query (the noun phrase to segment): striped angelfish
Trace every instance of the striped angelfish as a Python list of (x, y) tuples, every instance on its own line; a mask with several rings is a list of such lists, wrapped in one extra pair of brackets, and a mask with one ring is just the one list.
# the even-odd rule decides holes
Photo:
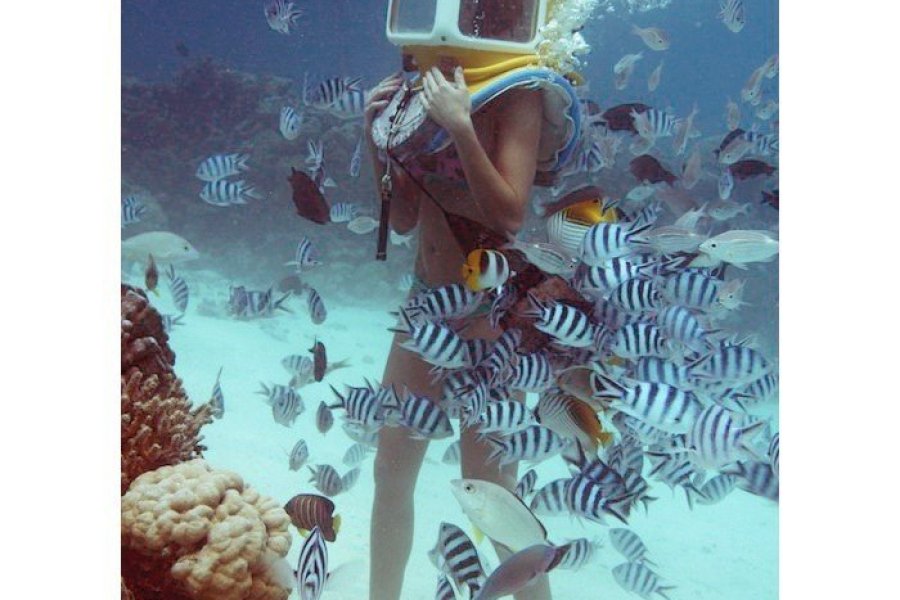
[(137, 196), (131, 195), (121, 199), (121, 227), (125, 227), (140, 222), (147, 209), (146, 205), (140, 202)]
[(294, 390), (288, 386), (279, 384), (273, 384), (270, 388), (261, 382), (260, 385), (261, 389), (256, 393), (265, 396), (265, 402), (271, 406), (275, 405), (281, 398), (296, 396), (299, 398)]
[(457, 440), (447, 447), (441, 459), (442, 463), (450, 465), (458, 465), (460, 462), (460, 442)]
[(517, 496), (524, 501), (529, 496), (533, 493), (537, 478), (537, 474), (534, 469), (530, 469), (518, 480), (515, 490)]
[(342, 459), (342, 463), (346, 466), (352, 468), (360, 465), (372, 450), (370, 447), (360, 443), (355, 443), (347, 449)]
[(169, 334), (173, 331), (174, 326), (183, 324), (181, 320), (184, 315), (182, 314), (176, 315), (162, 314), (161, 317), (163, 329), (165, 333)]
[(532, 309), (529, 313), (536, 317), (535, 328), (553, 337), (560, 344), (571, 347), (580, 348), (592, 346), (596, 341), (599, 331), (588, 315), (573, 307), (561, 302), (543, 302), (529, 291), (528, 296)]
[(281, 362), (282, 366), (291, 374), (294, 375), (305, 376), (311, 374), (313, 369), (313, 361), (311, 357), (304, 355), (290, 355), (283, 358)]
[(638, 502), (642, 502), (646, 511), (649, 511), (649, 503), (658, 499), (649, 495), (650, 488), (648, 482), (641, 475), (639, 470), (627, 469), (622, 475), (626, 490), (626, 495), (631, 499), (632, 505), (636, 505)]
[(537, 352), (524, 355), (517, 355), (517, 361), (508, 384), (511, 389), (529, 392), (539, 393), (547, 389), (553, 382), (553, 371), (548, 356), (543, 352)]
[(591, 226), (586, 232), (580, 248), (580, 258), (587, 266), (601, 266), (610, 259), (627, 255), (648, 244), (647, 240), (640, 235), (649, 228), (652, 224), (622, 223), (608, 223), (602, 222)]
[(407, 302), (405, 309), (410, 316), (423, 317), (428, 320), (451, 320), (461, 318), (469, 315), (480, 305), (484, 296), (483, 292), (474, 292), (470, 290), (464, 284), (451, 284), (424, 291), (416, 295)]
[(754, 145), (751, 152), (764, 156), (768, 156), (773, 154), (777, 154), (779, 150), (779, 142), (778, 137), (775, 133), (764, 134), (751, 130), (743, 132), (742, 137)]
[(641, 313), (656, 310), (661, 305), (661, 298), (660, 293), (653, 280), (645, 278), (633, 278), (625, 281), (613, 290), (608, 300), (617, 308), (629, 313)]
[(285, 106), (281, 109), (279, 121), (279, 130), (284, 138), (290, 141), (294, 140), (299, 136), (303, 120), (303, 113), (297, 113), (291, 106)]
[(378, 396), (372, 387), (349, 387), (346, 396), (342, 395), (331, 385), (332, 390), (340, 402), (329, 406), (330, 409), (341, 408), (345, 409), (345, 419), (366, 428), (378, 427), (382, 425), (381, 404)]
[(620, 357), (628, 359), (636, 359), (643, 356), (667, 357), (670, 353), (670, 349), (660, 329), (651, 323), (641, 321), (625, 324), (616, 331), (610, 339), (610, 350)]
[(587, 477), (579, 474), (573, 476), (566, 487), (566, 505), (573, 514), (595, 522), (603, 523), (605, 514), (612, 515), (624, 523), (626, 522), (628, 505), (626, 497), (613, 498), (605, 494), (601, 485)]
[(329, 108), (333, 106), (341, 96), (350, 90), (357, 89), (362, 90), (361, 85), (362, 79), (359, 77), (331, 77), (320, 82), (313, 92), (312, 97), (309, 101), (310, 104), (318, 108)]
[(300, 439), (293, 448), (289, 456), (289, 466), (290, 470), (295, 471), (299, 470), (306, 462), (309, 458), (309, 451), (305, 440)]
[(647, 455), (657, 462), (650, 471), (648, 475), (663, 483), (673, 490), (678, 487), (683, 487), (689, 508), (693, 509), (693, 502), (700, 494), (694, 484), (696, 473), (688, 453), (675, 453), (648, 451)]
[(657, 593), (665, 599), (670, 600), (665, 592), (675, 587), (662, 585), (659, 576), (642, 563), (629, 562), (617, 566), (611, 570), (617, 583), (625, 590), (632, 592), (648, 599), (653, 593)]
[(648, 424), (673, 434), (685, 433), (690, 430), (703, 408), (701, 403), (692, 392), (664, 384), (650, 382), (630, 381), (627, 387), (600, 373), (594, 375), (602, 382), (604, 390), (601, 394), (612, 400), (612, 407), (636, 418)]
[(770, 464), (770, 466), (776, 477), (779, 477), (779, 466), (780, 444), (779, 433), (776, 431), (770, 442), (768, 449), (768, 453)]
[(554, 515), (561, 514), (567, 511), (568, 507), (566, 501), (566, 492), (570, 479), (564, 478), (555, 480), (541, 488), (532, 499), (530, 503), (530, 509), (537, 515)]
[(610, 542), (614, 549), (630, 562), (635, 563), (642, 562), (653, 565), (654, 563), (646, 558), (647, 549), (646, 546), (639, 536), (631, 530), (626, 528), (611, 528), (609, 531)]
[(623, 474), (629, 471), (633, 471), (642, 472), (644, 463), (643, 450), (642, 446), (635, 438), (625, 435), (623, 431), (623, 436), (620, 441), (607, 449), (607, 462), (610, 467)]
[(365, 111), (366, 91), (360, 88), (352, 88), (347, 90), (336, 99), (330, 108), (335, 115), (342, 118), (354, 118), (362, 116)]
[(629, 432), (634, 439), (646, 444), (664, 444), (669, 438), (669, 433), (646, 423), (641, 420), (624, 413), (618, 413), (614, 419), (618, 426)]
[(176, 274), (174, 266), (170, 264), (168, 268), (167, 273), (169, 288), (173, 301), (179, 311), (183, 314), (186, 310), (189, 300), (189, 289), (184, 279)]
[(354, 422), (347, 421), (341, 424), (342, 429), (352, 441), (366, 445), (372, 448), (376, 448), (378, 444), (379, 432), (379, 428), (368, 428)]
[(298, 243), (293, 260), (284, 264), (287, 266), (294, 266), (299, 273), (313, 267), (319, 266), (323, 263), (318, 259), (318, 254), (310, 239), (304, 236)]
[(357, 467), (350, 470), (341, 477), (341, 491), (346, 492), (350, 490), (354, 486), (358, 479), (361, 471), (359, 467)]
[(483, 363), (496, 372), (501, 372), (514, 365), (516, 355), (516, 351), (520, 344), (522, 339), (522, 333), (520, 329), (512, 328), (504, 331), (494, 342), (490, 350), (485, 357)]
[(672, 386), (686, 388), (691, 387), (690, 370), (686, 366), (677, 364), (669, 360), (654, 356), (641, 356), (635, 362), (632, 377), (637, 380), (667, 384)]
[(348, 222), (357, 217), (358, 208), (354, 203), (341, 202), (333, 204), (330, 210), (330, 220), (334, 223), (341, 223)]
[(224, 395), (220, 383), (220, 379), (223, 367), (220, 367), (212, 390), (209, 402), (212, 409), (212, 416), (216, 418), (222, 418), (224, 415)]
[(524, 402), (517, 402), (513, 399), (501, 402), (492, 402), (487, 405), (484, 412), (478, 419), (480, 434), (495, 433), (501, 435), (510, 435), (538, 423), (534, 415)]
[(320, 433), (325, 434), (330, 430), (334, 422), (334, 418), (332, 413), (325, 402), (321, 401), (316, 413), (316, 427)]
[(291, 392), (288, 394), (280, 394), (272, 405), (272, 412), (274, 420), (278, 423), (288, 427), (292, 426), (297, 417), (304, 412), (305, 408), (300, 396), (295, 393), (291, 388), (286, 388)]
[(563, 438), (548, 428), (537, 425), (533, 425), (503, 438), (488, 437), (487, 440), (494, 446), (488, 460), (499, 458), (500, 467), (521, 460), (539, 462), (558, 454), (569, 445), (569, 440)]
[[(662, 202), (654, 200), (633, 214), (629, 215), (628, 220), (632, 228), (639, 227), (651, 226), (655, 224), (662, 211)], [(641, 238), (643, 243), (650, 243), (645, 239)], [(640, 249), (644, 249), (642, 245)]]
[(442, 522), (440, 526), (438, 539), (433, 549), (428, 554), (433, 564), (444, 574), (451, 579), (457, 589), (462, 590), (467, 589), (471, 592), (467, 597), (474, 598), (485, 583), (485, 574), (476, 547), (462, 529), (452, 523)]
[(741, 406), (745, 408), (758, 404), (765, 403), (776, 400), (778, 395), (778, 375), (774, 373), (769, 373), (755, 380), (738, 391), (735, 395)]
[(695, 351), (706, 351), (709, 346), (709, 332), (705, 330), (696, 315), (687, 307), (676, 305), (671, 305), (664, 308), (658, 313), (656, 321), (666, 337), (681, 343)]
[(668, 137), (673, 135), (680, 120), (674, 116), (657, 109), (651, 108), (641, 113), (632, 113), (634, 124), (640, 136), (649, 139), (655, 139), (661, 137)]
[(769, 463), (760, 461), (738, 462), (734, 467), (729, 467), (727, 472), (736, 476), (736, 485), (741, 489), (755, 495), (770, 499), (777, 502), (779, 497), (779, 480)]
[(695, 452), (692, 457), (694, 464), (702, 468), (717, 469), (743, 458), (754, 458), (755, 454), (750, 443), (755, 434), (766, 424), (761, 420), (743, 427), (732, 411), (714, 403), (701, 412), (689, 433), (688, 441), (689, 447)]
[(326, 320), (327, 312), (322, 298), (314, 288), (310, 287), (308, 290), (307, 304), (311, 321), (317, 325), (321, 324)]
[(301, 548), (298, 561), (298, 566), (294, 574), (300, 600), (319, 600), (328, 578), (328, 554), (325, 540), (318, 526), (313, 527), (309, 536), (305, 540)]
[(249, 199), (261, 199), (262, 197), (253, 187), (242, 180), (234, 182), (223, 179), (205, 183), (200, 193), (200, 198), (205, 202), (211, 205), (221, 207), (232, 205), (236, 205), (246, 204)]
[(412, 437), (417, 439), (434, 440), (451, 437), (454, 433), (450, 420), (445, 411), (440, 408), (437, 403), (426, 397), (410, 394), (402, 406), (400, 424), (412, 431)]
[(207, 182), (214, 182), (224, 178), (236, 175), (249, 168), (247, 163), (250, 155), (238, 153), (232, 153), (230, 154), (221, 154), (211, 156), (201, 162), (196, 171), (196, 176), (200, 179)]
[(626, 281), (633, 278), (650, 275), (654, 266), (652, 262), (638, 262), (629, 257), (615, 257), (600, 265), (586, 268), (579, 282), (580, 289), (587, 291), (595, 291), (605, 294), (609, 293)]
[(677, 274), (668, 278), (662, 288), (662, 292), (665, 298), (670, 302), (694, 309), (708, 310), (713, 307), (723, 282), (713, 277), (697, 272), (687, 272)]
[(342, 480), (336, 469), (329, 465), (318, 465), (315, 467), (309, 466), (312, 475), (309, 481), (323, 494), (330, 497), (340, 494), (343, 490), (342, 484)]
[(713, 387), (717, 387), (749, 384), (759, 379), (771, 371), (771, 365), (759, 351), (743, 346), (725, 346), (713, 353), (703, 357), (691, 365), (692, 371), (692, 376)]
[(437, 585), (435, 593), (435, 600), (456, 600), (456, 594), (450, 582), (447, 578), (447, 576), (442, 573), (438, 575), (437, 581)]
[(447, 326), (440, 323), (426, 322), (421, 325), (414, 325), (405, 311), (401, 309), (401, 315), (406, 325), (406, 330), (391, 329), (391, 331), (409, 334), (410, 338), (400, 343), (401, 347), (418, 354), (427, 362), (438, 367), (451, 369), (471, 366), (468, 346), (462, 338)]
[(560, 569), (577, 570), (583, 567), (586, 563), (590, 561), (598, 544), (586, 538), (580, 538), (564, 544), (566, 550), (556, 567)]
[(705, 505), (716, 504), (726, 497), (736, 486), (737, 479), (734, 475), (728, 474), (719, 474), (706, 482), (699, 490), (700, 494), (696, 501), (700, 504)]
[(593, 481), (599, 485), (604, 495), (610, 497), (617, 497), (625, 495), (627, 491), (623, 477), (600, 458), (593, 458), (591, 461), (583, 465), (580, 469), (580, 475)]

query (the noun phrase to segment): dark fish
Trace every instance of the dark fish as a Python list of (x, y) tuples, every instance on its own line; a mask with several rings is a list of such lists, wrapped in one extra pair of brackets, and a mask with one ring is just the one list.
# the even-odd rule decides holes
[(159, 278), (159, 273), (154, 259), (152, 255), (148, 255), (148, 264), (145, 273), (145, 285), (148, 290), (158, 295), (156, 291)]
[(292, 166), (292, 172), (288, 180), (292, 187), (293, 192), (292, 199), (298, 214), (302, 217), (318, 224), (326, 224), (330, 222), (330, 207), (314, 181), (304, 172), (295, 170)]
[(308, 350), (313, 354), (313, 367), (314, 379), (316, 382), (320, 382), (324, 376), (327, 368), (327, 359), (325, 346), (321, 341), (316, 340), (313, 347)]
[(326, 434), (331, 428), (334, 422), (334, 418), (326, 403), (324, 401), (320, 403), (316, 416), (316, 424), (317, 428), (322, 434)]
[(632, 112), (640, 114), (650, 109), (650, 106), (640, 103), (626, 103), (610, 108), (603, 113), (602, 117), (606, 124), (608, 129), (612, 131), (628, 131), (632, 133), (638, 134), (633, 121)]
[(340, 527), (340, 516), (333, 515), (335, 507), (333, 502), (328, 498), (315, 494), (298, 494), (292, 498), (285, 504), (284, 509), (291, 519), (293, 525), (302, 531), (311, 531), (314, 527), (318, 526), (325, 540), (329, 542), (334, 542)]
[(185, 45), (183, 41), (179, 41), (175, 47), (176, 52), (181, 56), (185, 58), (189, 57), (190, 53), (189, 48)]
[(714, 155), (718, 158), (719, 154), (735, 139), (746, 134), (745, 130), (740, 128), (736, 128), (728, 133), (723, 140), (718, 148), (719, 149), (714, 150)]
[(776, 189), (770, 192), (762, 191), (762, 199), (761, 203), (766, 204), (779, 211), (779, 191), (780, 190)]
[(663, 181), (671, 186), (676, 181), (677, 177), (663, 167), (659, 161), (654, 157), (647, 154), (643, 154), (633, 159), (630, 163), (629, 167), (632, 174), (640, 183), (658, 183)]
[(566, 546), (559, 547), (543, 544), (537, 544), (519, 551), (509, 557), (491, 573), (477, 597), (480, 600), (492, 600), (517, 593), (557, 566), (568, 550)]
[(770, 165), (761, 160), (753, 159), (746, 159), (733, 163), (728, 167), (734, 177), (738, 180), (742, 180), (761, 175), (768, 176), (772, 175), (775, 171), (776, 167)]

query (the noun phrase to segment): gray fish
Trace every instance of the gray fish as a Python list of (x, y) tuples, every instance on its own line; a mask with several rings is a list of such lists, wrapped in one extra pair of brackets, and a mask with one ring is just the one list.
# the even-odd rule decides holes
[(728, 474), (719, 474), (706, 482), (699, 490), (700, 494), (696, 501), (700, 504), (705, 505), (709, 505), (717, 503), (724, 499), (736, 486), (737, 479), (734, 475)]
[(566, 549), (557, 566), (558, 569), (578, 570), (590, 561), (595, 551), (599, 544), (585, 538), (580, 538), (569, 542), (561, 547)]
[(655, 564), (646, 557), (647, 549), (645, 544), (638, 535), (629, 529), (623, 528), (610, 528), (609, 535), (612, 546), (625, 558), (631, 563), (644, 562), (648, 564)]
[(533, 469), (529, 469), (520, 479), (517, 484), (515, 491), (516, 495), (524, 501), (526, 497), (533, 493), (537, 478), (537, 474)]
[(360, 443), (356, 443), (348, 448), (343, 457), (342, 461), (345, 466), (352, 468), (361, 464), (368, 454), (372, 451), (372, 447)]
[(310, 317), (313, 323), (318, 325), (324, 322), (327, 316), (327, 312), (324, 303), (316, 290), (312, 288), (309, 288), (308, 295), (308, 306)]
[(174, 265), (170, 264), (168, 268), (167, 273), (169, 288), (173, 301), (180, 313), (184, 313), (187, 308), (189, 300), (189, 289), (184, 279), (175, 273)]
[(444, 464), (453, 465), (458, 465), (460, 462), (460, 442), (457, 440), (447, 447), (443, 455), (441, 460)]
[(535, 514), (542, 515), (555, 515), (565, 513), (568, 509), (566, 502), (566, 490), (570, 480), (569, 478), (555, 480), (541, 488), (532, 499), (530, 504), (530, 508)]
[(665, 592), (675, 587), (673, 586), (662, 586), (658, 576), (642, 563), (636, 563), (630, 562), (619, 565), (611, 570), (613, 575), (619, 585), (627, 591), (633, 592), (648, 600), (654, 592), (668, 600), (669, 599)]
[(340, 494), (343, 490), (343, 482), (337, 471), (329, 465), (318, 465), (315, 467), (309, 466), (312, 475), (310, 482), (323, 494), (330, 497)]
[(220, 367), (212, 390), (209, 402), (212, 408), (212, 415), (216, 418), (221, 419), (224, 415), (224, 397), (220, 383), (220, 379), (223, 367)]
[(322, 401), (317, 409), (316, 418), (316, 426), (320, 433), (325, 434), (330, 430), (334, 422), (334, 418), (326, 403)]
[(299, 470), (306, 462), (309, 458), (309, 451), (305, 441), (301, 438), (295, 445), (290, 454), (289, 459), (289, 466), (290, 470), (295, 471)]
[(361, 471), (360, 468), (356, 467), (345, 473), (341, 478), (341, 491), (346, 492), (350, 490), (354, 486), (358, 479)]
[(513, 554), (501, 563), (489, 576), (479, 594), (475, 596), (473, 600), (491, 600), (516, 593), (530, 585), (556, 567), (567, 550), (566, 547), (560, 547), (544, 544), (536, 544)]

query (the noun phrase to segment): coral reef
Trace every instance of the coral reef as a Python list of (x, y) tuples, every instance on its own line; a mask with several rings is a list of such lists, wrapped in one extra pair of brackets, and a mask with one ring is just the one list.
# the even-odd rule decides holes
[(169, 349), (159, 313), (150, 306), (145, 295), (133, 287), (122, 285), (121, 290), (121, 487), (122, 494), (137, 475), (161, 466), (173, 464), (199, 456), (204, 448), (201, 444), (200, 428), (211, 421), (211, 406), (207, 403), (193, 409), (172, 369), (175, 359), (174, 353)]
[(203, 600), (285, 600), (290, 593), (289, 568), (283, 559), (290, 548), (289, 516), (275, 500), (261, 495), (245, 483), (237, 473), (212, 469), (203, 459), (195, 459), (173, 466), (165, 466), (144, 474), (135, 479), (122, 499), (122, 530), (123, 576), (138, 599), (178, 600), (189, 598)]

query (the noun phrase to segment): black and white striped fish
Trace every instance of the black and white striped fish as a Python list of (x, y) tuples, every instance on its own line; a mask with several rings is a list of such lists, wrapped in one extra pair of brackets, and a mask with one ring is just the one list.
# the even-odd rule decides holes
[(610, 338), (610, 350), (620, 357), (628, 359), (635, 359), (645, 356), (668, 357), (671, 352), (670, 348), (660, 329), (656, 325), (642, 321), (632, 323), (628, 323), (619, 328)]
[(342, 459), (342, 463), (346, 466), (352, 468), (361, 464), (372, 450), (372, 448), (364, 444), (359, 443), (355, 443), (347, 449)]
[(777, 502), (779, 498), (779, 480), (772, 468), (767, 462), (757, 461), (750, 461), (746, 462), (740, 462), (723, 470), (722, 472), (735, 475), (737, 487), (752, 494), (766, 498)]
[(696, 500), (698, 504), (709, 505), (717, 503), (724, 499), (736, 486), (737, 479), (734, 475), (728, 474), (720, 474), (705, 482), (699, 490), (700, 494)]
[(342, 476), (341, 477), (341, 491), (346, 492), (350, 490), (354, 486), (358, 479), (361, 471), (359, 467), (351, 469)]
[[(625, 477), (625, 473), (629, 471), (634, 471), (641, 473), (643, 469), (644, 459), (642, 445), (634, 438), (623, 433), (622, 439), (607, 449), (607, 464)], [(613, 419), (615, 425), (615, 418), (620, 415), (629, 419), (634, 419), (622, 413), (618, 413)]]
[(462, 529), (450, 523), (442, 522), (440, 526), (438, 539), (433, 549), (428, 554), (433, 564), (444, 574), (452, 580), (457, 590), (469, 590), (468, 598), (474, 598), (485, 583), (485, 574), (476, 547)]
[(529, 496), (533, 493), (537, 478), (537, 472), (530, 468), (518, 481), (516, 487), (515, 492), (518, 497), (524, 501)]
[(174, 266), (170, 264), (167, 270), (168, 283), (171, 296), (176, 307), (183, 314), (187, 308), (189, 300), (189, 289), (184, 279), (176, 274)]
[(612, 546), (627, 560), (634, 563), (642, 562), (653, 565), (654, 563), (646, 558), (647, 549), (646, 546), (639, 536), (631, 530), (626, 528), (612, 528), (608, 532)]
[(454, 434), (453, 428), (449, 418), (444, 410), (439, 407), (437, 403), (426, 397), (409, 394), (402, 406), (400, 424), (412, 431), (412, 437), (419, 439), (435, 440), (450, 437)]
[(589, 267), (584, 270), (578, 282), (580, 288), (584, 291), (594, 291), (604, 294), (609, 293), (626, 281), (633, 278), (651, 275), (655, 265), (651, 262), (639, 262), (631, 257), (615, 257), (597, 266)]
[(529, 314), (536, 317), (535, 328), (553, 337), (557, 343), (567, 346), (577, 348), (589, 347), (596, 343), (599, 331), (588, 315), (573, 307), (564, 303), (551, 301), (547, 302), (542, 301), (529, 291), (528, 296), (532, 309)]
[(520, 431), (537, 423), (532, 411), (523, 402), (513, 401), (490, 402), (478, 420), (480, 433), (484, 434), (491, 433), (502, 435), (508, 435)]
[(627, 522), (628, 498), (624, 496), (620, 497), (611, 497), (605, 493), (603, 487), (595, 481), (577, 473), (569, 481), (566, 487), (566, 506), (572, 514), (596, 522), (605, 523), (604, 515), (609, 515), (613, 516), (624, 523)]
[(261, 194), (251, 185), (242, 180), (232, 182), (224, 179), (205, 183), (200, 193), (200, 198), (205, 202), (211, 205), (220, 207), (247, 204), (248, 200), (257, 200), (262, 199)]
[(770, 465), (777, 478), (779, 474), (780, 440), (778, 431), (776, 432), (769, 443), (768, 454)]
[(330, 220), (334, 223), (343, 223), (348, 222), (357, 217), (358, 208), (356, 204), (344, 202), (339, 202), (332, 205), (330, 211)]
[(631, 115), (638, 133), (641, 137), (654, 140), (660, 137), (668, 137), (673, 135), (681, 120), (669, 114), (657, 109), (651, 108), (642, 113), (632, 112)]
[(441, 459), (442, 463), (450, 465), (458, 465), (460, 462), (460, 442), (457, 440), (447, 447)]
[(600, 394), (594, 393), (599, 397), (605, 397), (612, 401), (612, 407), (671, 434), (687, 433), (691, 428), (703, 409), (702, 404), (692, 392), (684, 390), (665, 384), (627, 380), (626, 386), (600, 373), (595, 374), (602, 384), (603, 390)]
[(319, 266), (323, 263), (318, 259), (318, 254), (310, 239), (304, 236), (298, 243), (293, 260), (285, 263), (285, 266), (294, 266), (299, 273), (313, 267)]
[(662, 383), (681, 388), (687, 388), (691, 387), (690, 369), (684, 365), (680, 365), (669, 360), (654, 356), (641, 356), (635, 361), (632, 375), (633, 379), (650, 382)]
[(665, 592), (675, 587), (662, 585), (659, 576), (642, 563), (629, 562), (619, 565), (612, 569), (613, 576), (622, 589), (638, 594), (647, 600), (655, 592), (666, 600), (670, 600)]
[(284, 138), (290, 141), (294, 140), (299, 136), (303, 121), (303, 113), (297, 113), (291, 106), (285, 106), (281, 109), (279, 121), (279, 130)]
[(602, 222), (591, 226), (586, 232), (580, 248), (580, 259), (590, 267), (603, 265), (610, 259), (627, 255), (647, 245), (647, 240), (640, 235), (650, 228), (652, 224), (618, 223), (606, 223)]
[(359, 117), (363, 115), (365, 110), (366, 92), (362, 89), (348, 89), (335, 100), (330, 107), (332, 114), (345, 119), (350, 119)]
[(748, 384), (761, 378), (772, 370), (771, 365), (759, 351), (745, 346), (724, 346), (718, 350), (698, 360), (691, 364), (691, 372), (693, 377), (712, 387), (728, 387)]
[(308, 100), (309, 104), (322, 109), (333, 107), (340, 97), (341, 97), (350, 90), (362, 90), (362, 79), (359, 77), (331, 77), (320, 82)]
[(261, 382), (260, 384), (261, 389), (256, 392), (259, 394), (265, 396), (265, 401), (268, 405), (273, 406), (283, 397), (295, 397), (299, 398), (294, 390), (288, 386), (279, 384), (274, 384), (270, 387)]
[(316, 427), (320, 433), (325, 434), (330, 430), (334, 422), (334, 418), (332, 413), (325, 402), (321, 401), (316, 413)]
[(455, 332), (447, 326), (437, 322), (426, 322), (420, 325), (413, 324), (405, 310), (401, 309), (400, 313), (406, 325), (406, 329), (391, 329), (391, 331), (408, 334), (409, 338), (400, 343), (401, 347), (418, 354), (427, 362), (438, 367), (453, 369), (472, 366), (470, 360), (468, 344)]
[(522, 337), (522, 331), (513, 327), (504, 331), (494, 342), (487, 354), (481, 362), (497, 373), (504, 372), (515, 365), (517, 356), (516, 351), (521, 343)]
[(539, 393), (547, 389), (553, 382), (553, 371), (552, 366), (546, 353), (541, 351), (517, 356), (515, 366), (508, 384), (511, 389), (527, 392)]
[(758, 458), (752, 446), (752, 439), (764, 426), (766, 422), (760, 421), (743, 426), (735, 413), (719, 405), (712, 404), (701, 412), (690, 431), (688, 437), (688, 446), (694, 453), (692, 457), (694, 464), (700, 468), (717, 469), (743, 458)]
[(220, 367), (212, 390), (209, 402), (212, 408), (212, 416), (216, 418), (222, 418), (224, 415), (224, 395), (220, 384), (220, 380), (223, 367)]
[(200, 179), (207, 182), (214, 182), (238, 174), (249, 169), (248, 165), (249, 155), (240, 153), (231, 153), (210, 156), (200, 163), (196, 172), (196, 176)]
[(778, 375), (775, 373), (768, 373), (762, 377), (748, 384), (734, 393), (734, 397), (740, 406), (744, 410), (757, 404), (768, 403), (776, 400), (778, 396)]
[(494, 446), (488, 460), (499, 459), (500, 467), (513, 462), (524, 460), (536, 463), (547, 459), (559, 453), (569, 445), (569, 441), (547, 428), (539, 425), (533, 425), (502, 438), (488, 437), (487, 440)]
[(342, 395), (331, 385), (331, 389), (339, 400), (338, 404), (332, 405), (328, 408), (343, 408), (345, 412), (345, 419), (349, 422), (355, 423), (367, 429), (380, 427), (383, 423), (383, 418), (381, 401), (373, 388), (370, 385), (366, 387), (348, 387), (347, 395)]
[(697, 473), (694, 467), (689, 454), (685, 452), (681, 453), (659, 452), (649, 449), (646, 454), (652, 461), (656, 461), (648, 476), (662, 482), (674, 491), (678, 487), (683, 488), (689, 508), (693, 508), (694, 500), (701, 495), (695, 484)]
[(121, 228), (140, 222), (146, 211), (147, 207), (134, 194), (121, 199)]
[(309, 458), (309, 451), (306, 442), (302, 439), (300, 439), (293, 448), (289, 456), (289, 466), (290, 470), (295, 471), (299, 470), (307, 461)]
[(710, 332), (706, 331), (695, 314), (687, 307), (676, 305), (669, 305), (660, 310), (657, 316), (656, 322), (667, 338), (680, 342), (692, 350), (702, 352), (709, 349), (709, 338)]
[(230, 288), (229, 307), (230, 313), (236, 317), (251, 318), (271, 316), (275, 310), (288, 310), (281, 305), (292, 295), (290, 291), (277, 300), (274, 299), (274, 293), (272, 287), (264, 291), (258, 290), (248, 290), (243, 286), (234, 286)]
[(622, 412), (616, 414), (613, 418), (614, 423), (621, 429), (628, 431), (630, 436), (644, 444), (663, 444), (669, 439), (670, 435), (668, 432), (650, 425), (639, 419)]
[(317, 524), (311, 531), (309, 536), (305, 539), (300, 551), (297, 568), (294, 575), (300, 600), (319, 600), (328, 578), (328, 554), (325, 540)]
[(437, 585), (435, 593), (435, 600), (456, 600), (456, 594), (450, 582), (447, 578), (447, 576), (442, 573), (438, 575), (437, 581)]
[(598, 545), (598, 543), (585, 538), (579, 538), (562, 545), (567, 548), (565, 553), (560, 560), (556, 567), (560, 569), (575, 570), (579, 570), (591, 560)]
[(409, 299), (404, 308), (409, 316), (433, 321), (458, 319), (469, 315), (478, 308), (484, 297), (484, 292), (472, 292), (464, 284), (449, 284), (440, 287), (424, 291)]
[(626, 495), (631, 499), (632, 507), (639, 502), (643, 503), (645, 511), (649, 512), (649, 504), (658, 499), (649, 495), (650, 488), (648, 482), (641, 475), (639, 470), (627, 469), (622, 474), (623, 481), (626, 489)]
[(529, 506), (532, 511), (537, 515), (555, 515), (565, 513), (568, 509), (566, 498), (567, 487), (571, 479), (567, 478), (555, 480), (541, 488), (532, 499)]
[(302, 379), (312, 374), (313, 366), (313, 362), (312, 358), (306, 355), (290, 355), (283, 358), (281, 362), (282, 365), (291, 375), (298, 376)]
[(329, 465), (318, 465), (315, 467), (309, 466), (312, 475), (309, 481), (323, 494), (330, 497), (340, 494), (343, 490), (342, 484), (342, 480), (336, 469)]
[(301, 398), (291, 388), (284, 386), (276, 386), (287, 389), (289, 393), (280, 393), (273, 396), (272, 411), (274, 420), (278, 423), (288, 427), (292, 426), (297, 417), (304, 412), (305, 408)]
[(308, 288), (307, 305), (311, 321), (317, 325), (321, 324), (327, 319), (327, 311), (321, 297), (315, 289), (311, 287)]
[(709, 310), (714, 306), (723, 282), (713, 277), (698, 272), (684, 271), (668, 278), (661, 289), (663, 295), (669, 302), (691, 308), (703, 310)]
[(655, 310), (659, 308), (661, 304), (660, 292), (652, 279), (642, 278), (633, 278), (625, 281), (613, 290), (610, 295), (609, 300), (616, 308), (629, 313), (641, 313)]

